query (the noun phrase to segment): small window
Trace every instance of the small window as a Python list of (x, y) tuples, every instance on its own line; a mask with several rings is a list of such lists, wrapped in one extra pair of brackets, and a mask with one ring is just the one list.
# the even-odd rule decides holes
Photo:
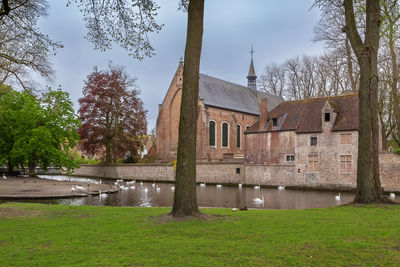
[(319, 162), (318, 153), (310, 153), (308, 157), (308, 170), (311, 171), (319, 171)]
[(295, 155), (286, 155), (286, 161), (289, 162), (294, 162), (295, 160)]
[(214, 146), (214, 147), (216, 146), (215, 141), (215, 123), (214, 121), (210, 121), (209, 124), (209, 144), (210, 146)]
[(310, 145), (313, 146), (317, 146), (317, 137), (310, 137)]
[(273, 122), (273, 126), (276, 127), (277, 125), (278, 120), (275, 118), (272, 119)]
[(330, 120), (330, 113), (328, 112), (326, 113), (325, 114), (325, 122), (329, 122)]
[(237, 134), (236, 146), (237, 148), (241, 148), (241, 126), (239, 125), (237, 125), (237, 131), (236, 136)]
[(223, 124), (222, 122), (222, 147), (228, 147), (228, 134), (229, 136), (228, 129), (228, 123), (224, 122)]
[(340, 134), (340, 144), (352, 144), (352, 135), (351, 133), (348, 133), (344, 134)]
[(341, 173), (348, 173), (352, 172), (352, 155), (340, 155), (340, 169)]
[(240, 168), (236, 168), (236, 174), (240, 174)]

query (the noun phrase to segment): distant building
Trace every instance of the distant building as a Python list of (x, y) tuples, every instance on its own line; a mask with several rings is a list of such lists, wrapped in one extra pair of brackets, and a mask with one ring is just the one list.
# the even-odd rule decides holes
[[(244, 141), (244, 131), (258, 120), (259, 114), (259, 106), (261, 99), (268, 99), (269, 107), (270, 111), (284, 100), (280, 97), (263, 92), (257, 91), (256, 82), (256, 77), (252, 57), (247, 78), (248, 80), (248, 87), (239, 85), (203, 74), (200, 74), (199, 86), (199, 96), (198, 105), (199, 109), (197, 125), (197, 159), (201, 161), (216, 161), (226, 159), (230, 160), (235, 159), (243, 160), (244, 150), (243, 139)], [(178, 135), (183, 76), (183, 63), (181, 60), (163, 102), (159, 107), (159, 112), (157, 120), (156, 157), (156, 161), (170, 161), (176, 159), (177, 155)]]
[(245, 165), (252, 165), (269, 166), (270, 171), (275, 173), (276, 179), (283, 178), (291, 180), (291, 184), (297, 184), (301, 183), (310, 184), (317, 182), (321, 184), (335, 184), (338, 180), (350, 184), (355, 182), (357, 169), (358, 133), (358, 94), (284, 102), (269, 112), (267, 108), (268, 102), (264, 100), (260, 108), (260, 120), (250, 127), (245, 133)]

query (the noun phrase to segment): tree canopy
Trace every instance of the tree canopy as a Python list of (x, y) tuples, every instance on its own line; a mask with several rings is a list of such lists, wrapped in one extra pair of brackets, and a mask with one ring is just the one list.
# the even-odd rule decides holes
[(43, 169), (47, 169), (50, 165), (70, 171), (77, 166), (68, 156), (69, 150), (77, 145), (79, 138), (77, 131), (80, 123), (74, 112), (72, 103), (69, 99), (69, 94), (60, 90), (62, 89), (53, 90), (49, 88), (40, 98), (36, 99), (26, 92), (18, 92), (13, 90), (9, 90), (0, 97), (0, 162), (8, 164), (10, 172), (13, 167), (20, 166), (29, 166), (30, 170), (30, 175), (34, 175), (34, 169), (38, 164)]
[(83, 92), (83, 97), (79, 99), (80, 106), (79, 113), (82, 123), (82, 127), (78, 130), (82, 140), (81, 145), (82, 150), (91, 155), (95, 155), (105, 149), (105, 163), (115, 162), (120, 158), (128, 154), (133, 157), (137, 156), (141, 141), (140, 137), (146, 133), (147, 128), (146, 111), (143, 106), (143, 102), (139, 97), (140, 92), (137, 89), (134, 79), (129, 76), (122, 67), (115, 67), (110, 64), (110, 70), (100, 71), (95, 68), (93, 72), (88, 75)]

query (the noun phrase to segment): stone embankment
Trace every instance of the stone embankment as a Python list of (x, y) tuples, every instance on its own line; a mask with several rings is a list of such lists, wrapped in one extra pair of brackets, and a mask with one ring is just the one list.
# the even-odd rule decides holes
[[(78, 197), (83, 197), (91, 195), (98, 195), (101, 189), (101, 193), (112, 193), (117, 191), (117, 188), (111, 185), (101, 184), (93, 184), (77, 182), (72, 182), (48, 180), (37, 178), (7, 177), (9, 178), (3, 180), (0, 176), (0, 199), (23, 199), (46, 198), (55, 198)], [(74, 187), (78, 186), (78, 189)], [(75, 191), (71, 188), (75, 188)]]

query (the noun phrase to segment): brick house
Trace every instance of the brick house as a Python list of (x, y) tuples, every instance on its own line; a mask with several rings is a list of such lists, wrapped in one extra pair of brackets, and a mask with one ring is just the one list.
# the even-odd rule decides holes
[(355, 184), (357, 169), (358, 132), (358, 94), (341, 96), (283, 102), (271, 111), (267, 112), (267, 107), (268, 102), (264, 100), (260, 106), (260, 120), (250, 127), (245, 133), (245, 165), (250, 166), (264, 166), (258, 170), (262, 175), (254, 173), (253, 176), (279, 183), (280, 178), (284, 184), (323, 184), (327, 185), (338, 184)]
[[(254, 69), (253, 59), (251, 59), (248, 77), (248, 87), (239, 85), (203, 74), (200, 74), (199, 86), (199, 95), (198, 106), (199, 110), (197, 124), (197, 160), (202, 161), (218, 161), (226, 159), (237, 159), (243, 161), (244, 149), (243, 143), (244, 137), (244, 131), (256, 122), (259, 116), (259, 105), (261, 99), (268, 99), (269, 106), (269, 110), (271, 110), (284, 100), (282, 98), (256, 90), (256, 77)], [(181, 60), (164, 99), (162, 103), (159, 107), (156, 130), (157, 139), (156, 148), (156, 161), (161, 162), (166, 162), (176, 159), (177, 153), (179, 121), (182, 89), (183, 73), (183, 63)]]

